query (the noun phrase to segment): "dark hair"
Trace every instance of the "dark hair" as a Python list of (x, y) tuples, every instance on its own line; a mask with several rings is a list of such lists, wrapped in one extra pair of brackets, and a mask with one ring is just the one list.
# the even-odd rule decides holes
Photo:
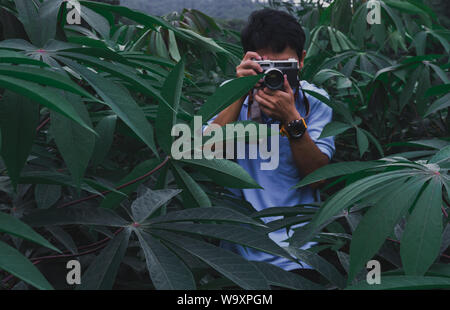
[(305, 42), (305, 34), (301, 26), (295, 18), (286, 12), (267, 8), (252, 12), (250, 16), (247, 24), (241, 33), (241, 41), (245, 53), (249, 51), (255, 51), (260, 49), (269, 48), (276, 53), (281, 53), (287, 46), (295, 50), (300, 60), (301, 59)]

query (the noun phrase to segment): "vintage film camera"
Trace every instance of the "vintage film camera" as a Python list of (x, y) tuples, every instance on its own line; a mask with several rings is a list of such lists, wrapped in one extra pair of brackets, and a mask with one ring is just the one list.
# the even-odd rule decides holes
[(286, 60), (252, 60), (260, 65), (263, 70), (264, 76), (263, 80), (262, 87), (267, 87), (273, 90), (282, 90), (284, 82), (284, 76), (286, 73), (289, 84), (293, 90), (299, 85), (299, 81), (298, 77), (299, 69), (297, 60), (293, 58)]

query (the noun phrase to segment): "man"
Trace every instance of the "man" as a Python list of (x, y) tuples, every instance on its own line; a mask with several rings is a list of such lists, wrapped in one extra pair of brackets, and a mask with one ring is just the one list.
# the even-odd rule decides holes
[[(235, 102), (210, 121), (221, 126), (237, 121), (250, 120), (256, 115), (266, 123), (277, 121), (287, 130), (287, 136), (280, 136), (279, 165), (276, 170), (260, 170), (261, 159), (240, 159), (236, 160), (264, 189), (246, 189), (234, 192), (242, 198), (251, 203), (255, 209), (259, 211), (270, 207), (285, 206), (293, 206), (318, 201), (317, 183), (303, 189), (290, 189), (305, 176), (317, 169), (328, 164), (334, 153), (335, 149), (333, 136), (318, 140), (324, 126), (332, 120), (332, 110), (327, 105), (313, 97), (308, 95), (310, 110), (308, 117), (302, 92), (291, 88), (285, 75), (284, 89), (275, 91), (267, 88), (260, 89), (257, 84), (251, 101), (247, 95)], [(302, 28), (295, 18), (285, 12), (269, 9), (262, 9), (251, 14), (247, 25), (242, 32), (241, 37), (245, 57), (236, 69), (236, 76), (241, 77), (255, 75), (262, 72), (261, 68), (254, 60), (284, 60), (295, 58), (302, 69), (306, 54), (304, 50), (305, 36)], [(283, 258), (223, 242), (223, 247), (233, 250), (249, 260), (269, 262), (288, 271), (305, 267)], [(287, 234), (285, 228), (268, 235), (281, 246), (287, 246), (286, 240), (292, 233)], [(300, 81), (301, 88), (312, 90), (326, 96), (326, 92), (304, 81)], [(307, 130), (301, 129), (303, 116), (307, 126)], [(278, 218), (273, 217), (263, 219), (267, 222)]]

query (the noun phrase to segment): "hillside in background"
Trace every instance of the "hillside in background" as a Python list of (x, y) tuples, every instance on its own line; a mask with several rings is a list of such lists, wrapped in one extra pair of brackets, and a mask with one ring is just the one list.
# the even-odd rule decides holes
[(121, 0), (121, 5), (140, 10), (153, 15), (164, 15), (176, 11), (180, 12), (184, 8), (188, 8), (200, 10), (208, 15), (221, 20), (231, 20), (235, 19), (242, 20), (246, 20), (251, 12), (257, 9), (262, 8), (262, 4), (254, 3), (250, 0), (182, 0)]

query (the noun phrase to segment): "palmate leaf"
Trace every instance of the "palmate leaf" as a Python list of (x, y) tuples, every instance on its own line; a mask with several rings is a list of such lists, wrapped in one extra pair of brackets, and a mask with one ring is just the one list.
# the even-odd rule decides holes
[(330, 164), (320, 168), (309, 174), (293, 187), (297, 188), (305, 186), (321, 180), (323, 180), (338, 176), (352, 174), (372, 168), (374, 168), (382, 164), (382, 162), (369, 161), (367, 162), (346, 162)]
[(420, 276), (424, 274), (433, 263), (438, 255), (439, 255), (443, 229), (441, 208), (442, 202), (442, 185), (438, 176), (434, 176), (420, 196), (409, 218), (401, 240), (400, 252), (402, 259), (403, 267), (406, 275), (415, 275)]
[(145, 191), (132, 203), (131, 208), (133, 218), (136, 222), (140, 223), (144, 221), (149, 217), (162, 206), (170, 200), (181, 192), (181, 190), (175, 189), (170, 189), (152, 190), (148, 188), (145, 188)]
[(178, 185), (183, 191), (181, 195), (184, 203), (186, 207), (211, 207), (211, 202), (207, 195), (201, 187), (194, 180), (189, 174), (180, 167), (177, 163), (172, 161), (171, 164), (172, 169), (171, 169), (175, 179)]
[(254, 212), (250, 217), (256, 218), (260, 218), (276, 216), (282, 216), (307, 215), (311, 215), (316, 213), (321, 204), (317, 203), (313, 203), (309, 204), (300, 204), (295, 206), (289, 207), (274, 207), (266, 208), (262, 210)]
[(0, 63), (21, 64), (34, 65), (44, 67), (49, 67), (46, 63), (33, 59), (20, 53), (8, 50), (0, 50)]
[(79, 86), (74, 82), (62, 74), (40, 68), (31, 67), (15, 66), (10, 65), (0, 64), (0, 75), (4, 75), (44, 85), (49, 86), (68, 91), (81, 96), (88, 98), (93, 101), (99, 101), (96, 98)]
[(64, 225), (70, 225), (74, 224), (83, 225), (93, 225), (113, 227), (123, 227), (127, 226), (131, 223), (117, 215), (114, 211), (107, 209), (97, 207), (77, 206), (72, 206), (64, 208), (56, 208), (37, 211), (24, 216), (23, 221), (33, 227)]
[(118, 270), (128, 247), (129, 238), (132, 230), (126, 227), (122, 232), (115, 236), (89, 266), (81, 278), (81, 284), (75, 288), (77, 289), (82, 290), (112, 290)]
[(6, 271), (22, 280), (39, 289), (44, 290), (53, 290), (53, 287), (51, 285), (34, 265), (25, 257), (18, 251), (4, 242), (0, 241), (0, 269)]
[[(86, 55), (79, 53), (75, 53), (60, 51), (56, 57), (66, 63), (68, 58), (77, 60), (77, 61), (87, 65), (92, 66), (99, 69), (118, 77), (123, 80), (128, 82), (133, 85), (135, 89), (152, 97), (158, 100), (162, 104), (169, 105), (166, 101), (157, 90), (150, 85), (146, 80), (142, 78), (137, 75), (137, 71), (133, 68), (119, 63), (112, 63), (102, 60), (98, 58)], [(83, 77), (84, 75), (79, 72)]]
[(240, 166), (236, 163), (232, 161), (224, 159), (183, 159), (179, 162), (183, 162), (195, 167), (201, 172), (208, 176), (216, 183), (220, 185), (232, 188), (261, 188), (261, 186)]
[(418, 175), (405, 182), (405, 177), (392, 183), (391, 190), (380, 192), (381, 199), (372, 207), (368, 211), (360, 222), (357, 228), (354, 232), (350, 248), (350, 266), (348, 274), (348, 279), (349, 283), (353, 280), (356, 275), (375, 254), (385, 241), (388, 236), (393, 230), (395, 225), (401, 217), (414, 202), (420, 190), (429, 177), (428, 176)]
[(180, 223), (154, 224), (153, 223), (150, 228), (160, 230), (169, 231), (187, 234), (191, 234), (215, 238), (231, 242), (271, 254), (289, 259), (294, 261), (292, 257), (269, 238), (264, 232), (242, 226), (231, 225), (227, 224), (200, 224)]
[(169, 109), (165, 104), (159, 104), (158, 109), (155, 127), (157, 132), (157, 139), (162, 149), (168, 154), (170, 154), (171, 147), (173, 140), (171, 133), (173, 125), (176, 123), (176, 114), (178, 110), (184, 77), (184, 60), (181, 60), (171, 72), (165, 81), (163, 86), (161, 95), (164, 97), (172, 109)]
[[(131, 172), (118, 182), (118, 186), (125, 184), (138, 178), (144, 175), (155, 168), (160, 162), (156, 159), (151, 159), (141, 163), (135, 167), (133, 169)], [(112, 209), (117, 207), (126, 197), (123, 195), (116, 193), (108, 193), (105, 198), (100, 205), (101, 208), (107, 208)], [(146, 179), (142, 179), (119, 190), (124, 194), (128, 195), (136, 190)]]
[(61, 196), (61, 186), (59, 185), (43, 184), (37, 184), (35, 187), (35, 198), (38, 208), (43, 209), (49, 208), (59, 200)]
[(94, 73), (85, 67), (78, 64), (68, 59), (64, 59), (64, 62), (71, 68), (82, 76), (96, 91), (104, 100), (106, 105), (108, 105), (124, 122), (150, 149), (154, 154), (158, 156), (153, 135), (153, 129), (151, 125), (146, 119), (142, 110), (126, 90), (126, 89), (115, 83), (99, 75)]
[(428, 163), (431, 164), (437, 163), (436, 164), (442, 163), (449, 160), (450, 158), (450, 145), (444, 147), (431, 158)]
[(311, 266), (315, 270), (317, 271), (332, 283), (340, 288), (345, 288), (345, 279), (335, 267), (322, 257), (316, 253), (306, 250), (305, 250), (290, 247), (286, 250), (301, 261)]
[(430, 105), (424, 115), (424, 117), (426, 117), (436, 112), (449, 107), (450, 105), (450, 92), (449, 94), (450, 88), (450, 84), (447, 84), (447, 89), (443, 90), (447, 93), (444, 96), (438, 99)]
[(175, 290), (184, 289), (186, 290), (195, 289), (196, 285), (193, 276), (191, 272), (177, 256), (163, 244), (158, 240), (145, 231), (136, 230), (140, 245), (143, 250), (151, 280), (157, 290)]
[(247, 224), (263, 227), (266, 226), (251, 218), (229, 208), (219, 207), (211, 207), (209, 208), (198, 208), (188, 209), (177, 211), (171, 212), (163, 216), (158, 217), (150, 219), (144, 223), (146, 224), (167, 223), (177, 222), (206, 221), (213, 221), (234, 223)]
[[(51, 122), (50, 131), (55, 140), (57, 146), (74, 180), (75, 184), (79, 187), (93, 152), (95, 144), (95, 136), (89, 131), (72, 121), (55, 112), (51, 112)], [(88, 111), (82, 102), (79, 96), (68, 93), (64, 93), (63, 95), (72, 105), (83, 120), (86, 123), (91, 127), (92, 126)]]
[(411, 141), (403, 142), (397, 142), (389, 144), (388, 146), (410, 146), (425, 147), (437, 150), (439, 150), (449, 145), (448, 141), (436, 138), (432, 138), (434, 139), (420, 140)]
[(23, 222), (16, 218), (3, 212), (0, 212), (0, 231), (22, 238), (26, 239), (33, 242), (58, 252), (60, 251), (40, 235), (33, 230), (33, 229)]
[(2, 134), (1, 145), (1, 156), (7, 168), (8, 174), (10, 176), (13, 186), (16, 187), (22, 170), (30, 153), (36, 133), (36, 128), (39, 121), (39, 105), (35, 102), (18, 94), (6, 91), (0, 103), (0, 129)]
[(86, 7), (85, 7), (81, 9), (81, 17), (94, 29), (105, 39), (109, 39), (110, 35), (111, 28), (109, 23), (107, 19), (101, 15), (90, 9)]
[(410, 176), (420, 174), (420, 171), (413, 169), (404, 169), (397, 171), (393, 171), (379, 174), (358, 180), (337, 193), (330, 198), (326, 202), (313, 219), (311, 223), (312, 227), (318, 227), (352, 203), (362, 199), (372, 193), (369, 191), (382, 185), (384, 186), (399, 179), (404, 179)]
[(34, 1), (20, 0), (14, 0), (16, 9), (18, 14), (18, 18), (21, 22), (27, 34), (30, 39), (35, 45), (42, 46), (45, 42), (45, 35), (47, 34), (42, 34), (39, 28), (40, 24), (38, 8)]
[(206, 122), (227, 107), (247, 93), (262, 77), (262, 75), (255, 75), (257, 76), (252, 76), (235, 79), (229, 82), (218, 88), (214, 94), (207, 99), (207, 100), (201, 107), (197, 114), (197, 115), (202, 117), (202, 121)]
[(165, 231), (158, 234), (161, 239), (179, 247), (193, 255), (244, 289), (262, 290), (270, 288), (265, 278), (258, 269), (243, 257), (231, 252), (202, 241)]
[(45, 106), (51, 110), (58, 112), (79, 124), (83, 127), (95, 134), (95, 132), (89, 125), (84, 122), (70, 103), (59, 95), (60, 94), (53, 89), (47, 88), (34, 83), (0, 75), (0, 87), (8, 89)]
[[(62, 185), (76, 188), (78, 186), (69, 175), (64, 174), (54, 171), (27, 171), (22, 173), (19, 182), (21, 184), (47, 184)], [(86, 183), (89, 182), (81, 182), (81, 189), (91, 193), (96, 194), (101, 196), (101, 193)]]
[(126, 7), (122, 6), (112, 5), (109, 4), (90, 1), (85, 1), (83, 0), (79, 2), (84, 6), (93, 10), (99, 13), (99, 14), (103, 11), (109, 11), (113, 13), (117, 13), (121, 16), (126, 17), (136, 22), (151, 28), (154, 29), (154, 25), (164, 26), (165, 28), (174, 30), (178, 32), (176, 28), (172, 27), (171, 25), (160, 18), (148, 15), (139, 11), (130, 9)]
[(368, 139), (366, 135), (361, 129), (357, 128), (356, 127), (357, 141), (358, 147), (360, 152), (360, 156), (361, 158), (368, 149), (369, 144)]
[(351, 128), (351, 125), (340, 122), (335, 121), (327, 124), (323, 129), (319, 138), (317, 139), (320, 139), (331, 136), (336, 136), (346, 131)]
[(96, 137), (95, 145), (92, 156), (91, 160), (92, 166), (96, 167), (103, 162), (109, 151), (113, 143), (115, 128), (116, 130), (117, 115), (110, 115), (101, 119), (96, 126), (95, 129), (98, 134), (98, 137)]
[(252, 264), (256, 266), (265, 277), (269, 285), (296, 290), (317, 290), (324, 289), (323, 287), (309, 280), (295, 274), (291, 272), (286, 271), (272, 264), (267, 263), (263, 262), (252, 262)]
[(46, 229), (48, 231), (52, 234), (54, 238), (60, 242), (63, 246), (73, 254), (78, 253), (78, 248), (70, 234), (60, 227), (56, 226), (47, 226)]

